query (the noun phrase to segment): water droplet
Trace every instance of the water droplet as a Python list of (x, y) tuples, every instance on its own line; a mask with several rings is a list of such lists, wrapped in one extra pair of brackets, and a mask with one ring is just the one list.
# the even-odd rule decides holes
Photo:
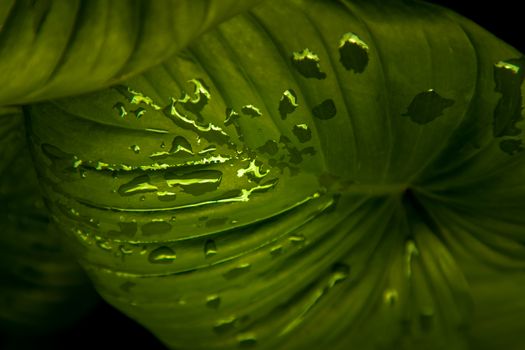
[(429, 123), (442, 115), (444, 110), (454, 104), (454, 100), (441, 97), (439, 94), (432, 89), (418, 94), (417, 94), (412, 101), (408, 108), (407, 112), (401, 115), (407, 116), (414, 122), (421, 125)]
[(239, 277), (247, 273), (251, 268), (251, 264), (247, 263), (243, 263), (233, 268), (227, 272), (223, 274), (224, 278), (229, 280), (230, 279), (238, 278)]
[(119, 245), (119, 250), (122, 255), (128, 255), (133, 254), (134, 251), (133, 246), (125, 245)]
[(144, 196), (142, 196), (138, 199), (141, 201), (145, 201), (146, 197)]
[(226, 332), (231, 331), (234, 329), (234, 325), (236, 321), (236, 318), (232, 316), (226, 319), (219, 320), (214, 326), (213, 329), (216, 333), (222, 334)]
[(337, 284), (338, 283), (348, 278), (348, 277), (350, 273), (350, 266), (346, 264), (342, 263), (337, 263), (332, 266), (332, 269), (328, 284), (330, 288)]
[(279, 112), (282, 120), (286, 119), (287, 115), (292, 113), (297, 109), (298, 105), (297, 100), (297, 96), (294, 90), (290, 89), (287, 89), (283, 94), (280, 100), (279, 105)]
[(110, 242), (107, 240), (100, 237), (95, 237), (96, 241), (96, 245), (100, 248), (104, 250), (109, 251), (113, 248)]
[(305, 241), (305, 236), (301, 234), (294, 234), (288, 238), (289, 242), (293, 244), (303, 244)]
[(310, 140), (312, 136), (312, 133), (307, 124), (299, 124), (294, 126), (292, 131), (293, 133), (301, 143), (304, 143)]
[(140, 147), (137, 145), (134, 145), (130, 146), (130, 148), (133, 152), (137, 154), (140, 153)]
[(270, 249), (270, 253), (272, 257), (276, 257), (282, 254), (283, 252), (284, 251), (282, 246), (280, 245), (273, 247)]
[(412, 240), (407, 240), (405, 244), (405, 273), (407, 277), (411, 277), (412, 273), (412, 259), (415, 257), (419, 256), (419, 251), (414, 241)]
[(216, 190), (220, 185), (222, 178), (222, 172), (215, 170), (200, 170), (191, 172), (183, 173), (175, 171), (176, 172), (169, 172), (165, 174), (165, 178), (168, 185), (172, 187), (179, 186), (183, 189), (184, 192), (191, 194), (195, 196)]
[(166, 146), (165, 142), (163, 141), (162, 143), (161, 141), (160, 148), (164, 149)]
[(368, 64), (369, 60), (369, 48), (367, 44), (360, 38), (356, 34), (352, 33), (346, 33), (340, 38), (339, 45), (340, 61), (346, 70), (352, 70), (356, 73), (362, 73), (365, 69)]
[(257, 340), (255, 335), (251, 333), (242, 333), (237, 336), (237, 339), (239, 343), (239, 347), (244, 348), (251, 348), (256, 346), (257, 344)]
[[(519, 135), (523, 132), (516, 124), (523, 120), (522, 112), (523, 108), (522, 86), (525, 79), (525, 56), (521, 58), (498, 62), (494, 67), (494, 71), (495, 91), (501, 94), (500, 98), (493, 113), (493, 137), (515, 136)], [(508, 150), (510, 146), (516, 145), (511, 143), (507, 143), (499, 146), (504, 152), (508, 153), (502, 148), (504, 147)]]
[(172, 146), (169, 152), (169, 153), (174, 155), (177, 156), (189, 156), (193, 155), (193, 150), (191, 144), (184, 137), (180, 136), (176, 136), (173, 140), (172, 142)]
[(164, 221), (153, 221), (142, 225), (142, 232), (144, 236), (165, 234), (171, 231), (172, 225)]
[(197, 153), (201, 155), (214, 152), (218, 149), (217, 148), (215, 145), (209, 145)]
[(213, 309), (218, 309), (220, 305), (221, 301), (221, 300), (220, 296), (216, 295), (212, 295), (207, 297), (206, 304), (207, 307)]
[(215, 241), (211, 239), (209, 239), (205, 242), (204, 249), (204, 253), (206, 258), (213, 256), (217, 254), (217, 249)]
[(165, 202), (172, 201), (176, 199), (176, 193), (167, 191), (160, 191), (158, 192), (157, 193), (157, 198), (161, 201)]
[(332, 118), (335, 117), (335, 116), (337, 112), (335, 104), (333, 100), (331, 99), (326, 99), (321, 103), (313, 108), (312, 110), (312, 114), (317, 118), (323, 120), (327, 120)]
[(119, 232), (114, 230), (108, 231), (108, 235), (115, 236), (121, 236), (132, 237), (136, 234), (137, 230), (137, 223), (135, 222), (119, 222), (118, 224), (119, 228)]
[(207, 221), (206, 222), (205, 226), (208, 227), (222, 226), (226, 224), (228, 220), (228, 218), (224, 217), (222, 218), (214, 218)]
[(386, 289), (384, 292), (383, 297), (384, 303), (390, 306), (394, 306), (397, 302), (399, 297), (397, 290), (393, 289)]
[(292, 64), (297, 70), (300, 74), (307, 78), (326, 79), (326, 74), (321, 71), (320, 64), (320, 60), (317, 54), (314, 53), (307, 48), (299, 52), (293, 52), (292, 60)]
[(183, 106), (185, 110), (196, 115), (200, 120), (200, 113), (208, 103), (211, 98), (210, 90), (203, 80), (199, 79), (192, 79), (188, 81), (194, 85), (194, 96), (192, 99), (188, 94), (184, 94), (182, 98), (177, 101)]
[(120, 102), (117, 102), (114, 106), (113, 104), (113, 109), (117, 110), (119, 117), (124, 118), (128, 113), (125, 108), (124, 104)]
[(129, 87), (122, 85), (117, 85), (112, 87), (126, 98), (131, 104), (143, 104), (152, 108), (160, 111), (161, 107), (155, 104), (151, 98), (137, 91), (133, 90)]
[(268, 154), (272, 156), (276, 154), (278, 154), (277, 153), (279, 149), (277, 142), (276, 142), (273, 140), (268, 140), (264, 145), (257, 148), (257, 149), (259, 152)]
[(262, 116), (262, 114), (260, 110), (256, 107), (252, 105), (246, 105), (241, 108), (241, 112), (244, 114), (253, 118), (254, 117), (258, 117)]
[(132, 111), (137, 119), (139, 119), (145, 114), (146, 110), (144, 109), (145, 108), (139, 107), (138, 108)]
[(150, 179), (148, 175), (142, 175), (135, 178), (129, 182), (120, 186), (117, 192), (122, 196), (128, 196), (140, 193), (144, 193), (157, 191), (158, 188), (150, 183)]
[(150, 252), (149, 256), (148, 258), (149, 262), (157, 264), (169, 264), (173, 262), (176, 258), (176, 255), (174, 250), (173, 249), (166, 246), (162, 246), (158, 248), (157, 248)]
[(163, 111), (166, 116), (176, 125), (182, 129), (189, 130), (196, 134), (197, 136), (202, 137), (211, 143), (226, 144), (230, 141), (230, 136), (219, 127), (211, 123), (204, 125), (197, 121), (190, 118), (182, 112), (177, 107), (178, 100), (172, 98), (170, 103)]
[(232, 124), (237, 124), (237, 122), (240, 117), (241, 116), (230, 107), (229, 106), (226, 110), (226, 118), (224, 122), (225, 125), (228, 126)]

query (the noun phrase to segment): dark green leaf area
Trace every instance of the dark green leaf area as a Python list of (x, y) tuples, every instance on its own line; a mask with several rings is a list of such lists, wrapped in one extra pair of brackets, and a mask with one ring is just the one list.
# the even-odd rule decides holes
[(279, 145), (275, 141), (271, 140), (268, 140), (265, 144), (257, 149), (259, 152), (267, 154), (272, 156), (278, 153), (279, 149)]
[(510, 140), (504, 140), (500, 142), (500, 149), (504, 152), (510, 155), (514, 155), (523, 151), (524, 149), (522, 140), (508, 139)]
[(494, 79), (496, 86), (494, 90), (502, 95), (494, 111), (493, 132), (494, 137), (513, 136), (519, 135), (522, 131), (515, 125), (523, 119), (522, 114), (522, 103), (521, 86), (525, 78), (525, 56), (518, 59), (513, 59), (503, 62), (497, 63), (494, 67)]
[(337, 110), (334, 101), (331, 99), (327, 99), (323, 101), (323, 102), (316, 106), (312, 108), (312, 114), (317, 118), (323, 120), (327, 120), (332, 118), (336, 116)]
[(409, 106), (407, 112), (402, 115), (407, 116), (414, 122), (418, 124), (426, 124), (431, 122), (441, 116), (446, 108), (450, 107), (454, 104), (454, 100), (445, 98), (440, 95), (432, 89), (416, 95)]

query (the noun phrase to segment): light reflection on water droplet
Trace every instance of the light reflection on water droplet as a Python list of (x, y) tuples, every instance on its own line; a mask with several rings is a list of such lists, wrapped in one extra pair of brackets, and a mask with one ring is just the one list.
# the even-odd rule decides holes
[(262, 114), (260, 110), (256, 107), (252, 105), (246, 105), (241, 108), (241, 112), (245, 115), (252, 117), (258, 117), (262, 116)]
[(158, 190), (157, 186), (155, 186), (150, 183), (150, 179), (148, 175), (142, 175), (135, 178), (127, 183), (120, 186), (117, 192), (122, 196), (128, 196), (136, 194), (141, 193), (153, 192)]
[(130, 148), (133, 152), (137, 154), (140, 153), (140, 147), (137, 145), (134, 145), (130, 146)]
[(305, 238), (304, 235), (300, 234), (294, 234), (288, 238), (291, 243), (296, 244), (301, 244), (305, 242)]
[(120, 118), (124, 118), (128, 113), (125, 108), (124, 104), (122, 102), (118, 102), (114, 105), (113, 106), (113, 110), (114, 108), (117, 112)]
[(172, 146), (169, 152), (175, 156), (189, 156), (193, 155), (193, 150), (191, 145), (189, 141), (185, 138), (181, 136), (177, 136), (173, 139), (172, 144)]
[(394, 306), (397, 302), (399, 296), (397, 290), (395, 289), (386, 289), (384, 292), (383, 297), (384, 303), (390, 306)]
[(350, 266), (346, 264), (342, 263), (337, 263), (332, 266), (332, 270), (331, 275), (329, 279), (328, 285), (330, 288), (337, 284), (338, 283), (348, 278), (348, 277), (350, 273)]
[(216, 190), (220, 185), (222, 178), (222, 172), (215, 170), (200, 170), (186, 173), (174, 172), (169, 172), (165, 174), (165, 178), (168, 185), (172, 187), (179, 186), (186, 192), (195, 196)]

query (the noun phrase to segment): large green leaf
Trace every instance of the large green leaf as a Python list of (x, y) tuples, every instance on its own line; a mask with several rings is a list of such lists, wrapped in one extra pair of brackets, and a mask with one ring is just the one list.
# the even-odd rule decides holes
[[(238, 16), (201, 37), (186, 50), (140, 76), (95, 94), (34, 105), (28, 108), (35, 163), (56, 222), (104, 298), (149, 329), (172, 349), (231, 349), (235, 347), (345, 349), (466, 349), (471, 344), (484, 345), (479, 339), (489, 320), (496, 334), (504, 334), (487, 315), (499, 315), (483, 281), (498, 273), (522, 285), (525, 256), (525, 203), (522, 101), (525, 64), (521, 54), (470, 22), (442, 8), (414, 1), (305, 1), (268, 2), (245, 15)], [(498, 291), (498, 298), (517, 298), (517, 289), (507, 282)], [(525, 319), (524, 307), (512, 309), (515, 322)], [(515, 338), (516, 350), (524, 344)]]
[(143, 0), (134, 1), (126, 0), (7, 0), (0, 3), (0, 74), (2, 81), (0, 92), (0, 105), (12, 105), (66, 96), (99, 89), (131, 76), (160, 62), (188, 44), (192, 40), (221, 21), (251, 7), (261, 0), (245, 0), (241, 2), (230, 0), (157, 0), (153, 1)]

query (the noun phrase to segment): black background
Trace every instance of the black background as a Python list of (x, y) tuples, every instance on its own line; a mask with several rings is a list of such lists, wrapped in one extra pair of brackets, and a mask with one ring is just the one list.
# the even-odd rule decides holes
[[(102, 302), (93, 311), (74, 326), (58, 334), (36, 339), (30, 339), (26, 337), (25, 346), (21, 343), (11, 348), (20, 350), (27, 349), (52, 349), (56, 350), (75, 349), (105, 349), (113, 347), (133, 349), (141, 347), (150, 350), (156, 350), (165, 349), (152, 335), (141, 327), (106, 304)], [(522, 30), (525, 19), (523, 13), (513, 8), (518, 2), (517, 0), (509, 1), (476, 1), (475, 5), (469, 5), (465, 2), (450, 0), (430, 1), (450, 8), (479, 24), (519, 50), (525, 53), (525, 37)], [(7, 349), (8, 344), (0, 342), (0, 349)]]

